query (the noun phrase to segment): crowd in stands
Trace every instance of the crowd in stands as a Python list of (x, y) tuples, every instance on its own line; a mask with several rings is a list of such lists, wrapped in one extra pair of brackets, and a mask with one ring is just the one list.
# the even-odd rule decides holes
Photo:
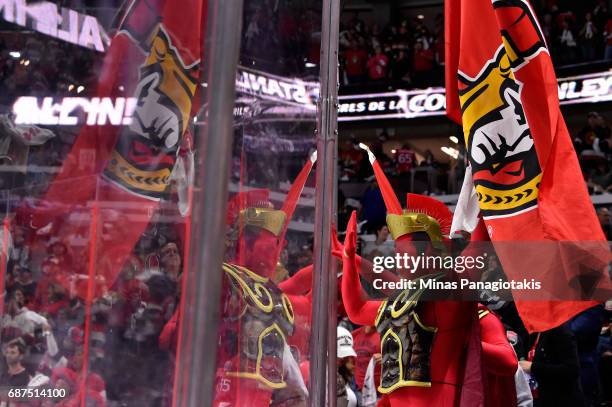
[[(465, 173), (465, 169), (468, 162), (464, 146), (460, 143), (455, 145), (457, 158), (450, 158), (447, 163), (436, 160), (431, 150), (419, 151), (406, 142), (399, 147), (391, 149), (387, 145), (397, 145), (401, 140), (395, 140), (384, 132), (373, 140), (359, 140), (354, 137), (346, 137), (339, 145), (338, 170), (341, 190), (342, 184), (353, 185), (357, 184), (362, 186), (351, 191), (359, 191), (360, 195), (348, 194), (345, 201), (354, 207), (358, 206), (363, 209), (363, 218), (369, 220), (372, 226), (384, 222), (384, 205), (381, 199), (366, 152), (358, 146), (361, 141), (367, 143), (387, 176), (400, 195), (410, 192), (435, 195), (459, 194)], [(586, 115), (584, 128), (573, 132), (573, 140), (589, 193), (597, 195), (610, 192), (612, 187), (612, 132), (610, 126), (602, 115), (596, 112), (591, 112)]]
[(444, 22), (441, 13), (436, 17), (430, 29), (422, 15), (412, 20), (406, 18), (397, 24), (392, 23), (383, 28), (378, 25), (367, 26), (359, 17), (359, 13), (354, 13), (354, 17), (340, 27), (340, 39), (342, 83), (346, 85), (362, 85), (366, 83), (386, 84), (390, 81), (400, 85), (420, 88), (439, 83), (442, 78), (441, 67), (444, 63)]
[[(360, 12), (346, 11), (346, 16), (340, 30), (341, 70), (341, 79), (343, 85), (378, 85), (419, 88), (442, 85), (445, 59), (444, 50), (444, 18), (441, 11), (433, 18), (427, 18), (423, 15), (392, 21), (385, 25), (367, 24)], [(580, 2), (551, 0), (553, 1), (532, 1), (556, 67), (602, 60), (612, 61), (612, 20), (610, 16), (608, 2), (604, 0)]]
[[(11, 247), (0, 262), (3, 271), (0, 328), (0, 389), (47, 386), (64, 391), (64, 396), (24, 403), (28, 406), (78, 406), (85, 399), (88, 406), (168, 406), (174, 376), (176, 325), (186, 244), (178, 226), (153, 219), (114, 281), (107, 281), (94, 269), (96, 295), (90, 304), (81, 295), (89, 280), (89, 222), (75, 216), (65, 220), (64, 228), (74, 221), (70, 235), (29, 222), (16, 222), (13, 212), (0, 227), (0, 245)], [(0, 156), (1, 164), (57, 169), (63, 162), (78, 132), (73, 129), (54, 127), (55, 136), (39, 146), (29, 146), (24, 154), (11, 150), (7, 112), (16, 96), (26, 94), (41, 96), (76, 96), (81, 85), (87, 95), (99, 66), (86, 50), (54, 40), (32, 35), (0, 36)], [(419, 18), (383, 28), (367, 25), (356, 16), (341, 31), (343, 81), (349, 84), (394, 80), (412, 86), (427, 86), (440, 77), (443, 54), (443, 21), (440, 15), (432, 23)], [(308, 7), (285, 9), (281, 2), (267, 1), (246, 10), (242, 61), (265, 70), (267, 61), (282, 57), (281, 70), (274, 73), (302, 73), (307, 63), (318, 64), (320, 38), (314, 36), (321, 16)], [(361, 233), (360, 253), (366, 258), (393, 254), (394, 249), (385, 220), (385, 206), (364, 151), (358, 148), (358, 140), (346, 140), (339, 147), (340, 182), (368, 182), (368, 189), (357, 199), (339, 196), (338, 230), (343, 231), (352, 209), (360, 210), (360, 219), (367, 221)], [(407, 142), (389, 155), (383, 147), (390, 139), (384, 136), (369, 144), (398, 192), (412, 191), (430, 194), (456, 193), (465, 171), (465, 151), (458, 145), (459, 156), (450, 166), (436, 160), (432, 151), (416, 151)], [(584, 372), (583, 388), (594, 403), (612, 399), (612, 335), (609, 306), (577, 318), (570, 324)], [(599, 42), (612, 30), (602, 1), (589, 14), (563, 15), (564, 6), (553, 1), (549, 5), (553, 54), (572, 63), (581, 57), (590, 60), (612, 53)], [(585, 128), (573, 137), (591, 193), (609, 192), (612, 184), (610, 127), (598, 113), (589, 113)], [(360, 327), (341, 317), (340, 326), (352, 331), (350, 348), (340, 355), (339, 376), (342, 388), (351, 388), (358, 404), (370, 360), (380, 361), (379, 338), (373, 327)], [(240, 179), (241, 160), (246, 157), (252, 186), (274, 188), (294, 178), (304, 162), (296, 160), (281, 166), (276, 155), (259, 155), (245, 147), (245, 157), (234, 154), (234, 179)], [(57, 172), (0, 173), (3, 214), (16, 209), (27, 197), (38, 196), (49, 184)], [(281, 259), (280, 280), (313, 263), (313, 244), (310, 234), (290, 235)], [(527, 340), (514, 316), (511, 304), (503, 304), (498, 310), (520, 357), (527, 358)], [(610, 216), (607, 208), (599, 208), (598, 215), (605, 232), (610, 233)], [(312, 222), (315, 210), (299, 208), (294, 220)], [(575, 32), (575, 53), (566, 53), (572, 28)], [(103, 230), (106, 239), (121, 239), (120, 230)], [(82, 375), (84, 364), (89, 368), (87, 378)], [(3, 195), (11, 188), (16, 196)], [(348, 389), (339, 396), (348, 398)], [(18, 48), (19, 56), (10, 53)]]
[[(58, 240), (55, 234), (14, 224), (10, 227), (12, 239), (3, 281), (5, 293), (3, 313), (0, 322), (0, 338), (5, 358), (0, 364), (0, 387), (26, 388), (31, 387), (63, 389), (62, 396), (25, 404), (29, 406), (50, 405), (77, 406), (83, 396), (91, 406), (116, 405), (120, 401), (129, 405), (161, 405), (171, 372), (172, 348), (162, 331), (177, 308), (183, 258), (182, 243), (172, 227), (153, 224), (143, 236), (115, 282), (109, 283), (95, 270), (95, 280), (102, 289), (90, 305), (82, 291), (88, 281), (88, 244), (76, 234), (64, 235), (67, 240)], [(82, 385), (83, 364), (88, 361), (87, 386)]]

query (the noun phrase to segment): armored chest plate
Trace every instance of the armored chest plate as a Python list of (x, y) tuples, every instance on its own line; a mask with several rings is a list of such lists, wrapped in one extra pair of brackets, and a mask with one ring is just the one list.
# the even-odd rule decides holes
[(419, 311), (422, 307), (419, 301), (425, 291), (421, 289), (412, 290), (407, 289), (381, 304), (376, 321), (376, 326), (381, 338), (382, 367), (381, 382), (379, 391), (384, 394), (389, 393), (400, 387), (414, 386), (421, 387), (431, 387), (430, 365), (433, 340), (437, 328), (424, 325), (419, 317)]

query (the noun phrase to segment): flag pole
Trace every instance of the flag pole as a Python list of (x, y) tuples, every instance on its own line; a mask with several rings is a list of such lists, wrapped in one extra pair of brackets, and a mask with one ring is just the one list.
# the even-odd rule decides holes
[[(89, 367), (89, 361), (91, 321), (92, 316), (91, 312), (96, 281), (96, 244), (98, 236), (98, 220), (99, 212), (98, 202), (99, 180), (100, 179), (96, 178), (96, 191), (94, 199), (91, 201), (91, 218), (89, 239), (88, 248), (88, 265), (87, 292), (85, 306), (85, 321), (83, 345), (83, 360), (81, 370), (81, 376), (79, 381), (80, 391), (80, 406), (87, 406), (87, 392), (88, 390), (87, 379)], [(78, 280), (76, 284), (78, 288)]]
[(320, 99), (318, 105), (317, 132), (317, 151), (319, 163), (316, 174), (315, 219), (314, 248), (313, 294), (310, 371), (310, 407), (327, 406), (336, 407), (336, 307), (335, 303), (337, 278), (331, 263), (331, 225), (333, 221), (333, 214), (335, 155), (337, 135), (338, 85), (338, 48), (340, 0), (323, 0), (320, 71)]
[(227, 198), (229, 169), (233, 136), (233, 109), (235, 101), (235, 82), (241, 34), (242, 10), (243, 0), (210, 0), (208, 4), (207, 32), (203, 41), (204, 63), (203, 71), (208, 85), (206, 89), (207, 109), (206, 124), (196, 126), (199, 157), (196, 168), (191, 227), (192, 233), (188, 275), (190, 289), (183, 293), (185, 297), (182, 317), (179, 323), (180, 351), (177, 355), (178, 382), (175, 387), (179, 392), (174, 399), (174, 406), (208, 406), (213, 403), (222, 280), (222, 262), (224, 253), (225, 217)]

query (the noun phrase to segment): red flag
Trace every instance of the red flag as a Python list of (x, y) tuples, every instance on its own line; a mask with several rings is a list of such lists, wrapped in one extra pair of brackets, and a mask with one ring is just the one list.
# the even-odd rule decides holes
[[(207, 6), (205, 0), (186, 0), (180, 4), (167, 0), (144, 1), (134, 0), (130, 4), (105, 58), (97, 86), (96, 97), (112, 97), (134, 96), (136, 103), (131, 123), (124, 121), (123, 126), (98, 125), (90, 123), (83, 127), (59, 174), (51, 184), (43, 199), (48, 209), (37, 213), (37, 224), (41, 226), (66, 217), (77, 208), (95, 202), (97, 222), (101, 229), (95, 242), (96, 263), (103, 262), (95, 270), (103, 275), (106, 288), (112, 284), (123, 264), (147, 226), (161, 198), (168, 194), (170, 178), (189, 123), (200, 74), (200, 60)], [(74, 232), (72, 224), (60, 231), (67, 236)], [(77, 293), (83, 297), (86, 290), (80, 289)], [(104, 240), (108, 233), (115, 237)]]
[[(542, 33), (528, 0), (446, 0), (447, 100), (448, 115), (462, 124), (472, 172), (473, 185), (489, 234), (509, 279), (522, 279), (528, 276), (540, 281), (544, 288), (542, 299), (582, 300), (610, 286), (604, 272), (610, 258), (609, 249), (586, 189), (581, 170), (559, 107), (557, 83), (551, 59)], [(520, 301), (515, 292), (518, 310), (529, 331), (543, 331), (557, 326), (581, 311), (594, 305), (593, 301)]]

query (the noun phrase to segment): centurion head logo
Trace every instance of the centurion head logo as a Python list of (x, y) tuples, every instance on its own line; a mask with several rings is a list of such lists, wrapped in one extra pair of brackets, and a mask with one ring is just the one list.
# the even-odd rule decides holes
[(481, 209), (485, 217), (510, 216), (536, 206), (541, 172), (534, 143), (521, 100), (523, 84), (515, 78), (515, 73), (546, 48), (544, 40), (530, 6), (522, 0), (494, 0), (493, 5), (503, 26), (509, 27), (501, 30), (502, 42), (496, 52), (484, 65), (475, 78), (459, 71), (459, 90), (465, 139), (473, 174), (474, 182)]
[(195, 77), (198, 62), (187, 67), (162, 25), (158, 25), (147, 41), (147, 56), (140, 68), (139, 82), (135, 91), (137, 102), (131, 124), (123, 129), (106, 171), (105, 175), (129, 190), (147, 198), (158, 199), (166, 191), (171, 173), (175, 165), (178, 148), (189, 123), (192, 101), (196, 90), (197, 82)]

